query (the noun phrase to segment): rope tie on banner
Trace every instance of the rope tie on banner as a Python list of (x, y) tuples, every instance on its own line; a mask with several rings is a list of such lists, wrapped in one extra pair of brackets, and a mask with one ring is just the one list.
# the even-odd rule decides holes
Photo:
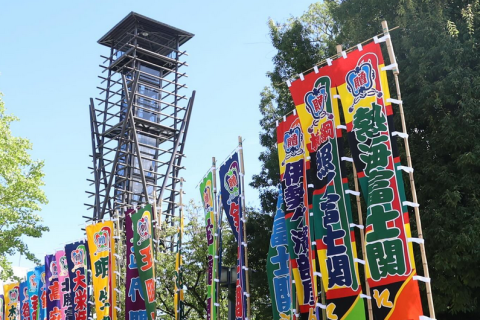
[(374, 36), (373, 39), (376, 44), (384, 42), (391, 37), (390, 36), (389, 34), (385, 34), (387, 35), (382, 36), (384, 37), (378, 38), (378, 36)]
[(342, 51), (341, 54), (344, 59), (347, 59), (347, 55), (346, 51)]
[(342, 129), (347, 130), (347, 129), (346, 125), (338, 125), (337, 127), (338, 129)]
[(304, 76), (302, 72), (301, 74), (300, 72), (299, 77), (301, 80), (302, 81), (304, 81)]
[(407, 242), (413, 242), (419, 244), (424, 244), (425, 242), (425, 240), (420, 238), (407, 238)]
[(119, 307), (115, 306), (115, 309), (120, 312), (121, 310)]
[(419, 317), (419, 320), (437, 320), (435, 318), (431, 318), (423, 315)]
[(91, 305), (92, 305), (96, 304), (92, 301), (89, 301), (87, 302)]
[(389, 99), (388, 97), (387, 102), (393, 103), (398, 105), (403, 104), (403, 101), (401, 100), (390, 98)]
[(113, 239), (119, 240), (122, 238), (119, 236), (113, 236)]
[(214, 283), (215, 282), (219, 283), (221, 281), (218, 279), (214, 279)]
[(334, 95), (333, 98), (340, 99), (341, 99), (341, 96), (339, 95)]
[(314, 185), (312, 184), (308, 184), (308, 188), (314, 188)]
[(312, 216), (314, 215), (313, 212), (310, 212), (309, 215)]
[(358, 46), (357, 47), (360, 52), (363, 51), (363, 47), (361, 43), (360, 43), (356, 45)]
[(314, 71), (317, 75), (319, 73), (318, 66), (314, 66)]
[(317, 302), (316, 305), (318, 307), (321, 309), (322, 309), (326, 310), (327, 306), (321, 303)]
[(397, 170), (402, 170), (406, 172), (407, 173), (413, 173), (414, 171), (415, 170), (411, 167), (405, 166), (399, 166), (398, 165)]
[(417, 275), (415, 276), (413, 276), (413, 280), (421, 281), (425, 283), (430, 283), (431, 281), (431, 279), (429, 278)]
[(353, 158), (349, 157), (346, 157), (344, 156), (340, 158), (342, 159), (340, 160), (349, 162), (353, 163)]
[(286, 83), (288, 87), (291, 87), (291, 81), (290, 80), (286, 80)]
[(328, 66), (332, 66), (332, 61), (334, 61), (330, 58), (328, 58), (327, 57), (326, 62)]
[(408, 138), (408, 134), (403, 132), (394, 131), (393, 133), (392, 131), (392, 136), (398, 136), (405, 139)]
[(317, 276), (321, 278), (322, 276), (323, 275), (319, 272), (315, 272), (313, 273), (315, 277), (316, 276)]
[(244, 292), (244, 294), (246, 297), (250, 297), (250, 294), (246, 292)]
[(296, 283), (295, 282), (294, 278), (293, 280), (292, 278), (292, 284)]
[(247, 243), (245, 242), (240, 243), (245, 247), (247, 247)]
[(355, 223), (351, 223), (350, 222), (349, 227), (355, 227), (362, 230), (364, 229), (364, 226), (363, 225), (353, 224)]
[(351, 194), (355, 196), (360, 196), (360, 192), (347, 189), (346, 191), (345, 189), (345, 194)]
[(381, 68), (382, 71), (396, 70), (398, 68), (398, 64), (397, 63), (393, 63), (393, 64), (388, 65)]
[(417, 203), (412, 202), (408, 201), (403, 201), (403, 203), (402, 204), (406, 206), (409, 206), (415, 208), (419, 207), (420, 205)]
[(354, 262), (361, 263), (359, 264), (365, 265), (365, 261), (361, 259), (357, 258), (354, 258)]
[(312, 246), (316, 246), (316, 242), (314, 241), (312, 241), (311, 244)]
[(114, 288), (115, 291), (119, 294), (121, 294), (121, 292), (118, 288)]
[(371, 300), (371, 296), (369, 296), (365, 294), (360, 294), (360, 298)]
[(244, 266), (242, 266), (242, 269), (247, 271), (250, 269), (248, 267)]
[(121, 276), (120, 272), (115, 270), (114, 273), (120, 277), (121, 277)]

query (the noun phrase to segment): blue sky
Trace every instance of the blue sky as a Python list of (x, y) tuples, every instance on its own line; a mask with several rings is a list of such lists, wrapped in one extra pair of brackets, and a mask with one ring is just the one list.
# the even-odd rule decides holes
[[(50, 230), (40, 239), (25, 239), (30, 248), (40, 259), (69, 242), (83, 237), (81, 229), (84, 223), (83, 215), (92, 215), (83, 204), (88, 201), (85, 190), (92, 190), (85, 179), (91, 178), (88, 168), (91, 164), (91, 144), (88, 106), (89, 98), (98, 96), (97, 77), (100, 73), (101, 54), (106, 55), (108, 49), (97, 44), (97, 40), (132, 10), (136, 12), (195, 34), (194, 38), (182, 47), (189, 53), (186, 83), (189, 87), (188, 95), (194, 88), (197, 92), (185, 152), (187, 157), (183, 164), (188, 169), (182, 174), (187, 181), (185, 185), (186, 199), (200, 200), (197, 184), (211, 165), (212, 155), (221, 161), (236, 147), (238, 134), (245, 139), (244, 147), (247, 184), (260, 169), (258, 158), (261, 149), (258, 136), (260, 131), (259, 92), (269, 83), (265, 73), (273, 68), (272, 58), (276, 52), (270, 41), (267, 22), (269, 18), (282, 22), (293, 16), (301, 15), (312, 1), (299, 0), (253, 1), (118, 1), (105, 0), (101, 1), (5, 1), (0, 12), (0, 87), (8, 111), (22, 120), (12, 126), (13, 135), (29, 138), (33, 144), (32, 158), (45, 160), (45, 191), (49, 200), (40, 213)], [(247, 204), (259, 206), (258, 193), (250, 187), (246, 189)], [(29, 267), (33, 265), (17, 256), (9, 258), (17, 266)]]

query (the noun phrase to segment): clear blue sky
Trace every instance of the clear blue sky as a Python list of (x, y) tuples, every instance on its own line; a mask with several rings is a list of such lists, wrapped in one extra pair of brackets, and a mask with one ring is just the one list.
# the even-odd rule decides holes
[[(81, 229), (84, 222), (81, 216), (91, 214), (83, 204), (88, 201), (85, 190), (91, 190), (86, 179), (91, 177), (87, 167), (91, 165), (91, 144), (88, 105), (90, 97), (97, 97), (97, 77), (100, 73), (101, 54), (106, 55), (108, 49), (97, 44), (97, 40), (132, 10), (136, 12), (196, 34), (183, 48), (189, 52), (187, 73), (190, 77), (186, 80), (190, 91), (196, 89), (197, 93), (185, 151), (187, 158), (183, 164), (188, 168), (182, 174), (187, 181), (185, 186), (186, 198), (200, 200), (196, 185), (210, 166), (212, 155), (221, 161), (236, 147), (238, 134), (245, 138), (244, 148), (247, 184), (260, 169), (258, 158), (261, 149), (259, 145), (260, 117), (258, 109), (261, 89), (269, 83), (265, 73), (273, 68), (272, 59), (275, 53), (270, 41), (267, 22), (269, 18), (282, 22), (292, 16), (301, 15), (312, 1), (302, 0), (248, 1), (118, 1), (105, 0), (101, 1), (3, 1), (0, 13), (0, 87), (8, 111), (22, 119), (12, 127), (14, 135), (29, 138), (33, 144), (32, 158), (45, 160), (45, 189), (49, 202), (40, 213), (51, 230), (40, 239), (25, 239), (38, 258), (59, 248), (65, 243), (83, 237)], [(248, 187), (246, 194), (248, 204), (259, 206), (258, 192)], [(15, 266), (19, 264), (19, 257), (10, 257)], [(22, 259), (21, 266), (33, 265)]]

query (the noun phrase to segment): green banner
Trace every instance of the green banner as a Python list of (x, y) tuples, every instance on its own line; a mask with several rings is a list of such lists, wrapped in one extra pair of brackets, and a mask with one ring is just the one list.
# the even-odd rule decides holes
[(148, 320), (152, 320), (156, 319), (155, 272), (155, 268), (153, 256), (153, 246), (152, 242), (153, 238), (152, 211), (152, 205), (147, 205), (132, 215), (132, 221), (134, 234), (133, 239), (134, 253), (143, 290)]
[(213, 173), (210, 171), (205, 177), (200, 185), (200, 189), (205, 216), (206, 232), (208, 247), (207, 261), (208, 265), (207, 286), (207, 320), (212, 320), (216, 319), (216, 313), (215, 300), (216, 294), (215, 290), (214, 277), (216, 274), (217, 265), (216, 252), (216, 235), (215, 233), (217, 229), (213, 202), (214, 201), (213, 194)]

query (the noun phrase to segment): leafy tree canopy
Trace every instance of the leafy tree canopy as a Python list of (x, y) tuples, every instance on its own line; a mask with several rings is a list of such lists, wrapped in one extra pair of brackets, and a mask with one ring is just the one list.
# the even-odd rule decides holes
[(10, 125), (13, 121), (19, 121), (16, 117), (5, 113), (5, 107), (0, 93), (0, 279), (4, 280), (14, 275), (7, 257), (19, 252), (29, 260), (40, 263), (30, 251), (21, 236), (27, 236), (37, 238), (41, 237), (43, 232), (48, 231), (48, 227), (41, 225), (42, 219), (35, 212), (41, 209), (40, 205), (48, 203), (46, 197), (41, 188), (44, 184), (43, 179), (44, 175), (42, 169), (45, 163), (32, 160), (28, 152), (32, 149), (32, 144), (26, 139), (12, 136)]

